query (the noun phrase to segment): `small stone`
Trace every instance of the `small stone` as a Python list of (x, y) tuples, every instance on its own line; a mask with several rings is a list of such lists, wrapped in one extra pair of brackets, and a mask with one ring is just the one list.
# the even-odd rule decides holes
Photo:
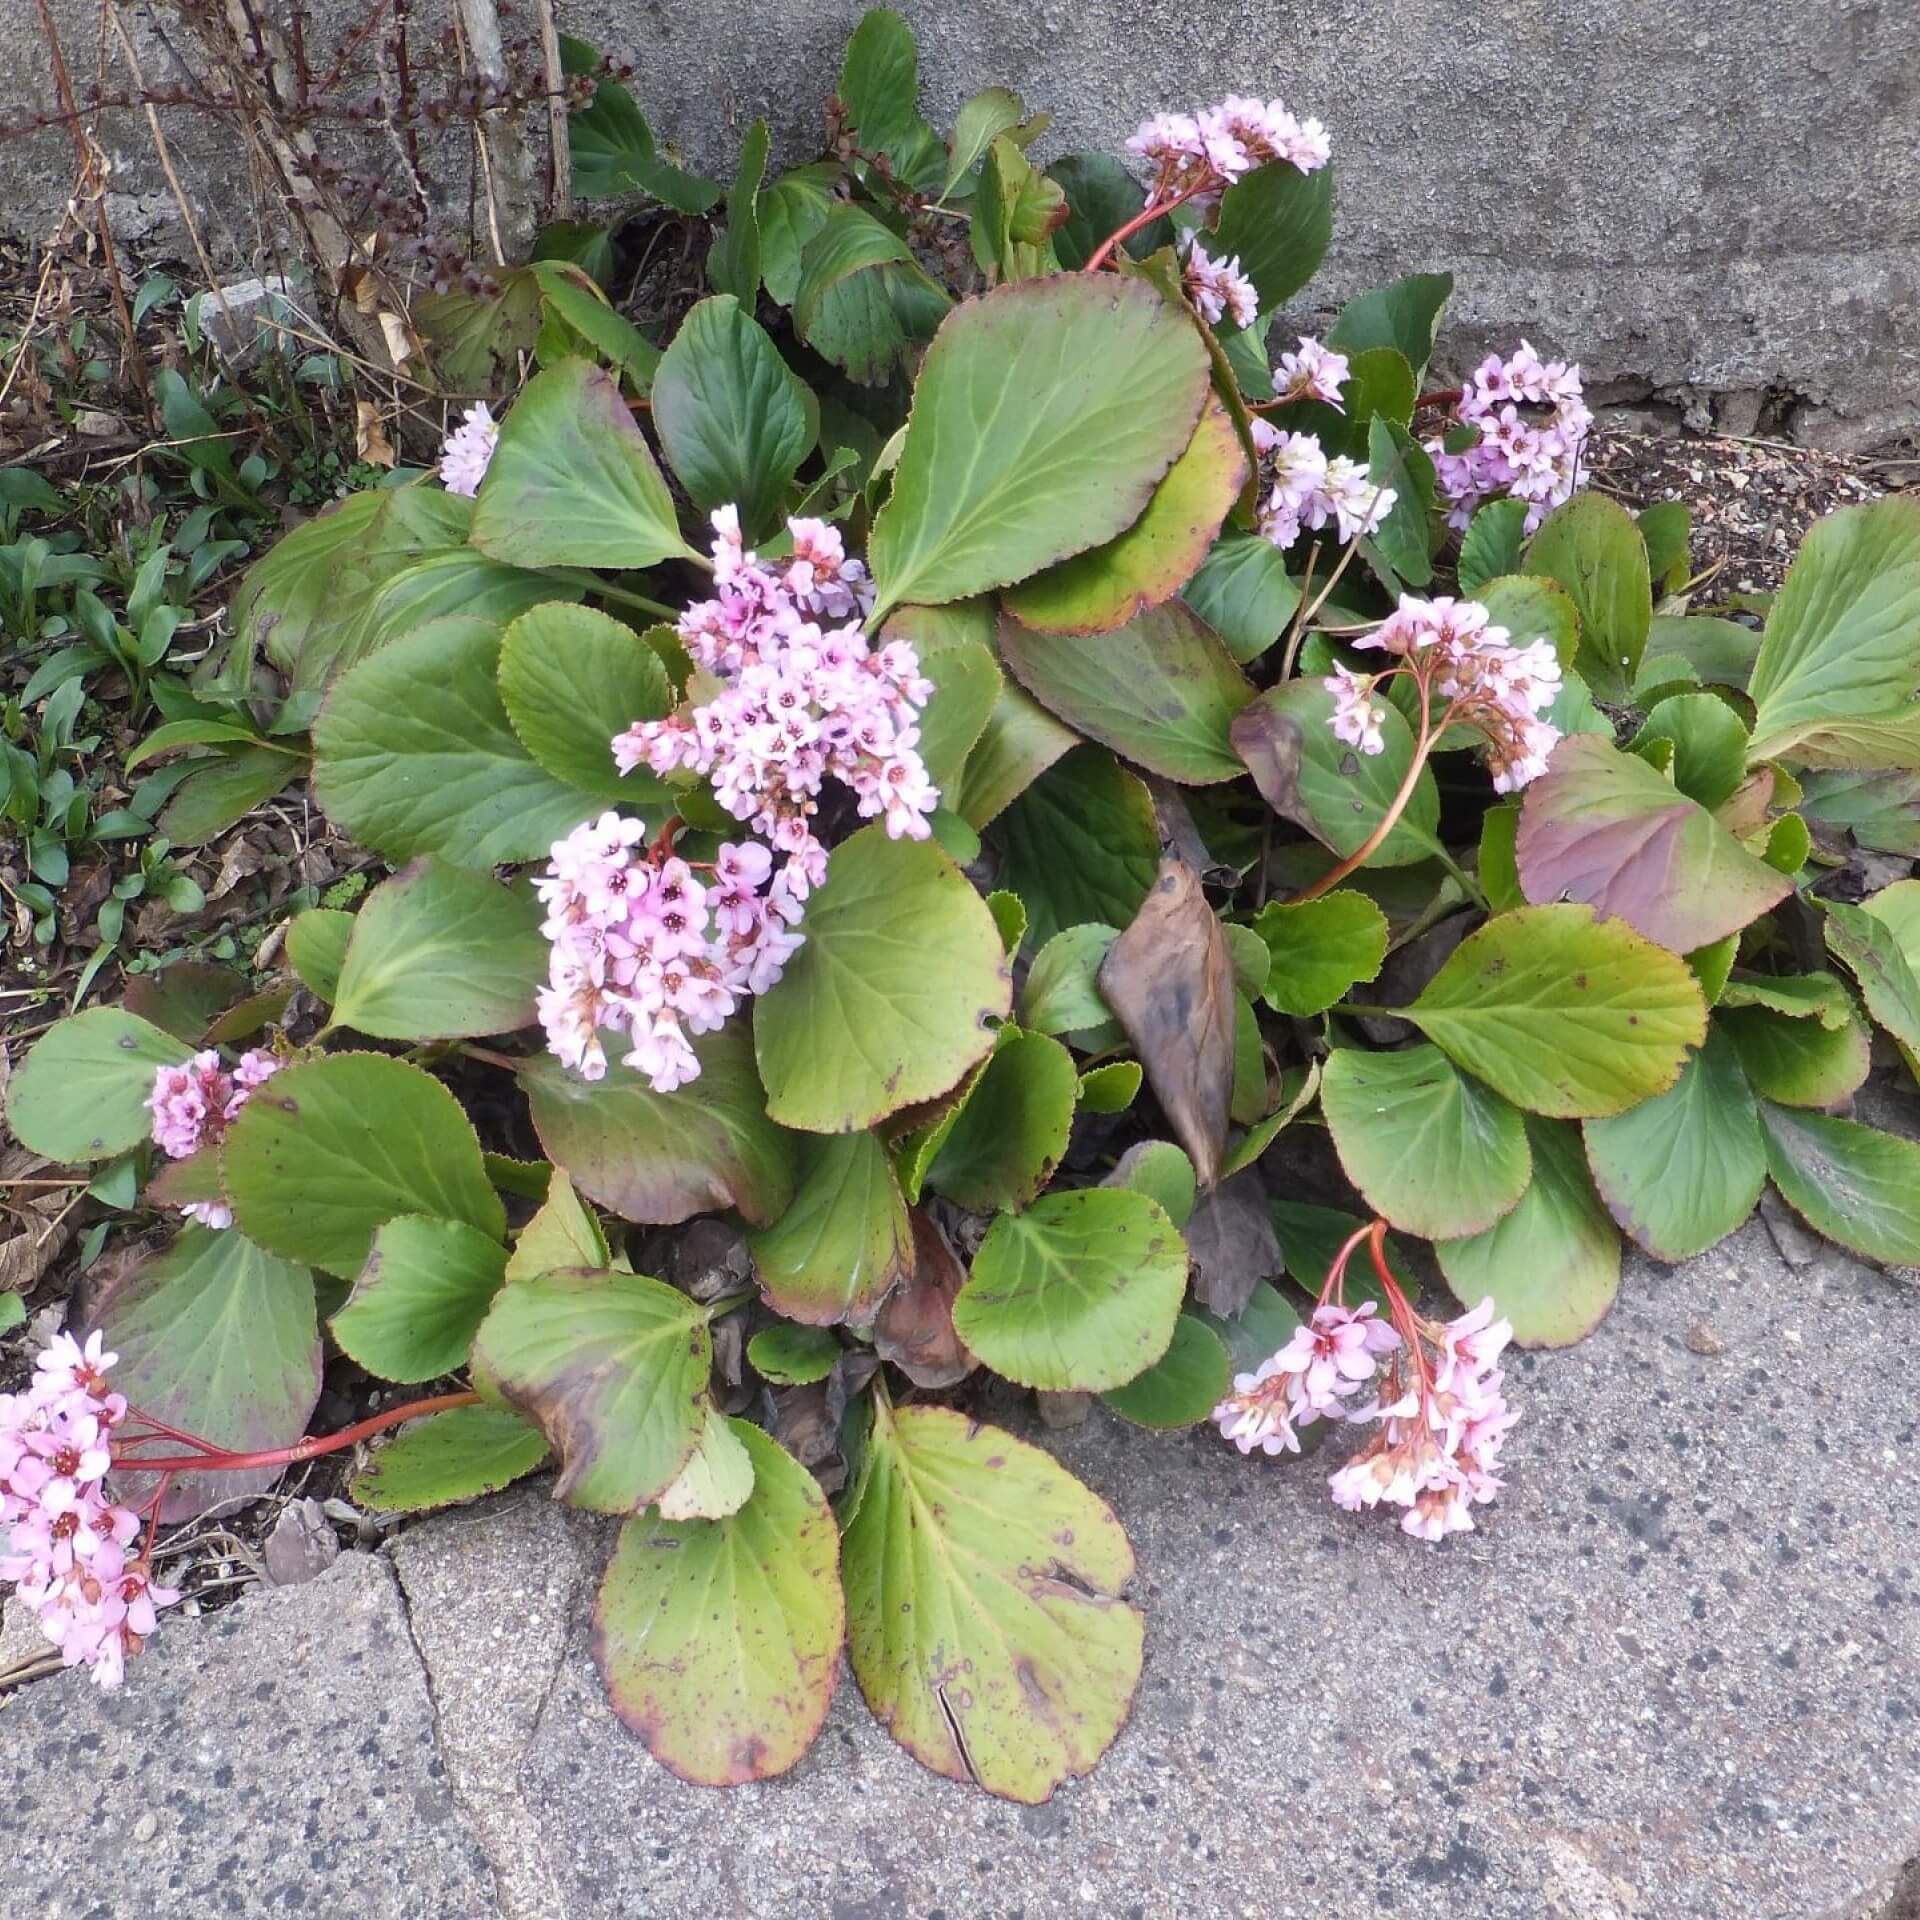
[(269, 1581), (276, 1587), (301, 1585), (315, 1578), (336, 1560), (340, 1551), (338, 1539), (318, 1500), (307, 1498), (292, 1503), (281, 1513), (265, 1543), (263, 1557)]
[(1725, 1344), (1706, 1321), (1697, 1321), (1688, 1330), (1685, 1336), (1685, 1344), (1691, 1352), (1704, 1356), (1718, 1356), (1726, 1351)]
[(157, 1817), (151, 1812), (147, 1812), (138, 1819), (133, 1829), (133, 1838), (136, 1843), (143, 1844), (151, 1842), (159, 1831)]
[(1083, 1392), (1060, 1392), (1040, 1391), (1037, 1396), (1038, 1413), (1042, 1424), (1051, 1430), (1064, 1430), (1084, 1425), (1090, 1415), (1092, 1403), (1091, 1394)]
[(73, 422), (75, 430), (80, 435), (93, 438), (109, 438), (121, 432), (124, 424), (118, 416), (98, 409), (83, 408), (76, 411)]

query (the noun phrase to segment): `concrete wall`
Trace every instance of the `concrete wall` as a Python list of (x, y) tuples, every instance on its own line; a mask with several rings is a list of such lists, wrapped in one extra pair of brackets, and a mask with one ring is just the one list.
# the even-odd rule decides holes
[[(1450, 267), (1458, 277), (1451, 346), (1458, 357), (1526, 331), (1541, 348), (1575, 355), (1623, 397), (1736, 395), (1720, 416), (1741, 423), (1764, 394), (1773, 418), (1830, 445), (1920, 435), (1920, 5), (1914, 0), (1228, 0), (900, 0), (920, 33), (928, 108), (938, 121), (978, 86), (1001, 82), (1056, 115), (1053, 148), (1115, 143), (1150, 109), (1199, 104), (1227, 89), (1276, 93), (1332, 129), (1339, 179), (1335, 250), (1312, 296), (1332, 298), (1411, 269)], [(729, 171), (741, 128), (765, 112), (792, 159), (809, 153), (858, 0), (562, 0), (563, 26), (636, 63), (635, 89), (659, 129), (702, 166)], [(66, 191), (68, 152), (51, 135), (0, 145), (0, 223), (33, 232)], [(0, 126), (43, 73), (25, 0), (0, 1)], [(92, 0), (58, 0), (82, 48), (93, 45)], [(137, 122), (110, 139), (141, 186)], [(350, 11), (350, 0), (312, 0), (319, 16)], [(415, 0), (419, 20), (444, 0)]]

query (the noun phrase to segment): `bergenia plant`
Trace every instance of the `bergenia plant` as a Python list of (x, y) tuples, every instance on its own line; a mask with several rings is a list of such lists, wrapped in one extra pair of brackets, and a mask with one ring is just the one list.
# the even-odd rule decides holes
[[(1121, 157), (1029, 158), (1043, 123), (1001, 88), (969, 101), (944, 139), (921, 117), (906, 24), (878, 11), (853, 35), (820, 160), (767, 180), (765, 128), (751, 128), (707, 257), (712, 290), (656, 345), (575, 266), (545, 258), (463, 309), (443, 466), (354, 497), (287, 536), (249, 575), (205, 681), (286, 757), (310, 725), (310, 790), (336, 829), (394, 868), (357, 907), (294, 917), (277, 982), (177, 967), (51, 1029), (12, 1078), (14, 1130), (55, 1161), (128, 1164), (176, 1235), (99, 1301), (80, 1376), (7, 1410), (1, 1482), (13, 1516), (84, 1514), (10, 1561), (64, 1649), (114, 1678), (168, 1592), (166, 1523), (316, 1450), (356, 1448), (355, 1500), (394, 1513), (465, 1501), (549, 1465), (557, 1498), (623, 1521), (597, 1607), (595, 1648), (614, 1705), (665, 1766), (716, 1785), (786, 1770), (817, 1735), (843, 1659), (888, 1732), (933, 1770), (1030, 1802), (1093, 1766), (1128, 1716), (1144, 1642), (1120, 1520), (1018, 1426), (1026, 1394), (1096, 1398), (1131, 1431), (1199, 1428), (1429, 1542), (1496, 1519), (1498, 1474), (1518, 1474), (1502, 1349), (1568, 1345), (1594, 1328), (1622, 1285), (1622, 1238), (1677, 1263), (1734, 1231), (1770, 1182), (1813, 1227), (1872, 1260), (1920, 1263), (1920, 1148), (1837, 1113), (1866, 1075), (1872, 1026), (1920, 1055), (1920, 882), (1862, 895), (1845, 855), (1904, 829), (1886, 785), (1920, 763), (1920, 503), (1847, 507), (1813, 530), (1772, 604), (1715, 605), (1692, 573), (1684, 512), (1633, 514), (1579, 483), (1587, 417), (1576, 371), (1519, 345), (1454, 388), (1429, 383), (1449, 276), (1419, 273), (1327, 312), (1301, 300), (1331, 235), (1332, 137), (1274, 100), (1151, 118)], [(333, 1435), (306, 1435), (329, 1349), (377, 1381), (422, 1390)], [(638, 112), (603, 80), (584, 150), (613, 153)], [(1355, 1431), (1319, 1465), (1278, 1457), (1333, 1424)], [(688, 198), (650, 143), (622, 175)]]

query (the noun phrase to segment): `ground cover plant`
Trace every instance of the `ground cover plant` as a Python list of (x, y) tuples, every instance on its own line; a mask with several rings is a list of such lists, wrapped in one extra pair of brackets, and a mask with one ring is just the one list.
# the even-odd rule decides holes
[[(1095, 1764), (1129, 1711), (1143, 1644), (1120, 1521), (1046, 1453), (983, 1415), (989, 1379), (1278, 1455), (1350, 1426), (1330, 1494), (1437, 1542), (1498, 1491), (1504, 1344), (1568, 1345), (1608, 1312), (1626, 1240), (1677, 1262), (1730, 1234), (1771, 1183), (1813, 1228), (1871, 1260), (1920, 1263), (1920, 1147), (1833, 1113), (1866, 1077), (1873, 1029), (1920, 1050), (1920, 882), (1848, 898), (1832, 835), (1906, 849), (1920, 734), (1920, 504), (1895, 498), (1837, 512), (1812, 532), (1758, 624), (1706, 608), (1681, 510), (1634, 514), (1579, 485), (1587, 416), (1577, 371), (1518, 344), (1444, 392), (1425, 379), (1451, 281), (1421, 274), (1351, 300), (1322, 338), (1274, 335), (1330, 244), (1335, 160), (1317, 122), (1248, 98), (1145, 122), (1127, 156), (1028, 157), (1043, 119), (991, 88), (941, 137), (921, 116), (905, 23), (874, 12), (849, 46), (823, 159), (768, 180), (765, 127), (749, 130), (694, 304), (661, 348), (611, 307), (579, 260), (516, 268), (459, 310), (472, 367), (529, 374), (471, 393), (437, 468), (354, 493), (260, 557), (232, 603), (231, 642), (141, 752), (306, 776), (333, 825), (394, 868), (358, 904), (294, 917), (285, 952), (319, 1019), (219, 968), (181, 964), (52, 1027), (13, 1076), (10, 1124), (40, 1154), (115, 1169), (184, 1224), (0, 1410), (10, 1578), (69, 1656), (114, 1681), (169, 1599), (142, 1531), (294, 1461), (379, 1438), (353, 1485), (368, 1507), (413, 1512), (490, 1492), (551, 1462), (558, 1498), (623, 1520), (596, 1610), (596, 1653), (617, 1711), (676, 1774), (719, 1785), (783, 1772), (818, 1734), (844, 1656), (875, 1715), (928, 1768), (1030, 1802)], [(605, 190), (688, 191), (612, 81), (574, 119)], [(423, 1390), (337, 1433), (307, 1439), (328, 1339), (376, 1379)], [(1289, 1183), (1283, 1136), (1323, 1131), (1362, 1213)], [(1437, 1318), (1410, 1276), (1428, 1256), (1460, 1310)]]

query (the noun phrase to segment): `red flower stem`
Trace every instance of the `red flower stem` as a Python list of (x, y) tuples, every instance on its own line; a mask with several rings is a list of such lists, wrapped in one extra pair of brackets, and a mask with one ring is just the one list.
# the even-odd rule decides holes
[(675, 836), (685, 824), (681, 816), (673, 814), (666, 819), (659, 833), (649, 847), (646, 857), (649, 864), (657, 865), (665, 859), (671, 850)]
[(1377, 827), (1352, 854), (1290, 899), (1294, 905), (1320, 897), (1361, 866), (1387, 839), (1412, 797), (1436, 736), (1431, 725), (1431, 697), (1426, 674), (1415, 668), (1414, 679), (1420, 697), (1420, 726), (1416, 749), (1403, 782)]
[(1368, 1238), (1371, 1226), (1363, 1226), (1346, 1240), (1330, 1265), (1315, 1307), (1326, 1304), (1329, 1298), (1335, 1298), (1339, 1304), (1344, 1305), (1344, 1272), (1353, 1253), (1362, 1241)]
[(344, 1449), (383, 1430), (432, 1413), (479, 1403), (481, 1396), (470, 1390), (414, 1401), (381, 1413), (327, 1436), (308, 1436), (286, 1447), (238, 1454), (218, 1450), (211, 1455), (161, 1459), (139, 1458), (117, 1463), (130, 1470), (166, 1474), (211, 1471), (237, 1471), (288, 1465)]
[(1082, 271), (1091, 274), (1100, 269), (1114, 252), (1136, 233), (1190, 199), (1211, 181), (1211, 175), (1203, 176), (1172, 198), (1162, 201), (1151, 197), (1138, 215), (1124, 224), (1109, 236), (1088, 260)]
[(1463, 389), (1454, 388), (1434, 391), (1420, 395), (1416, 403), (1416, 410), (1456, 405), (1463, 396)]

